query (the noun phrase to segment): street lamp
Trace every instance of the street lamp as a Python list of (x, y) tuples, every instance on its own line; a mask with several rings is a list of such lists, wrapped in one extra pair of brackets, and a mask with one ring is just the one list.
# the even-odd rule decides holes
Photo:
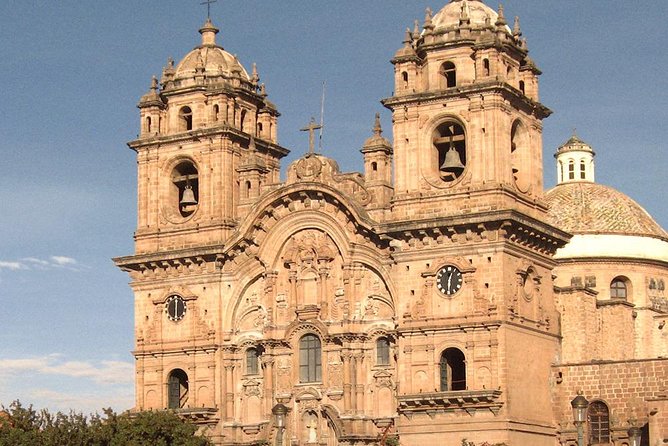
[(627, 431), (630, 443), (630, 446), (640, 446), (641, 442), (641, 429), (635, 426), (631, 426), (628, 431)]
[(272, 409), (272, 413), (274, 417), (275, 426), (277, 427), (277, 435), (276, 446), (282, 446), (283, 442), (283, 432), (285, 428), (285, 420), (288, 409), (286, 406), (281, 403), (277, 403)]
[(573, 411), (574, 422), (577, 428), (578, 440), (578, 446), (584, 446), (583, 431), (583, 426), (586, 420), (587, 409), (589, 404), (587, 400), (582, 394), (582, 392), (578, 392), (578, 394), (571, 402), (571, 404)]

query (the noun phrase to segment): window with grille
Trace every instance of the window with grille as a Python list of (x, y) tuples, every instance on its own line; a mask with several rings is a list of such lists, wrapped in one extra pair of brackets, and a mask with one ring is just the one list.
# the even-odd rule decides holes
[(624, 300), (628, 298), (628, 290), (626, 282), (621, 278), (617, 278), (612, 281), (610, 288), (610, 297), (613, 299), (624, 299)]
[(310, 334), (301, 337), (299, 345), (300, 367), (300, 382), (304, 383), (311, 382), (321, 382), (321, 341), (317, 336)]
[(257, 375), (259, 372), (259, 351), (255, 348), (251, 348), (246, 351), (246, 374), (251, 375)]
[(390, 346), (389, 342), (387, 338), (379, 338), (376, 342), (376, 365), (389, 365), (390, 361)]
[(589, 444), (609, 444), (610, 440), (609, 410), (606, 404), (599, 401), (591, 403), (588, 408)]

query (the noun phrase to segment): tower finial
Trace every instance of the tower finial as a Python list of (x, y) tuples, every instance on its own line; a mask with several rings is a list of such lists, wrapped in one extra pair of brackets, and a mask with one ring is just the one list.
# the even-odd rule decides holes
[(519, 16), (515, 16), (515, 18), (513, 30), (513, 36), (517, 38), (519, 38), (522, 34), (520, 26), (520, 21)]
[(254, 61), (252, 65), (252, 70), (251, 83), (256, 87), (258, 86), (260, 79), (258, 72), (256, 63)]
[(433, 14), (431, 8), (428, 7), (425, 12), (425, 17), (424, 26), (423, 26), (427, 33), (434, 29), (432, 28), (434, 27), (432, 19)]
[(207, 8), (207, 20), (210, 21), (210, 8), (212, 3), (215, 3), (219, 0), (206, 0), (199, 4), (204, 5), (206, 4)]
[(507, 25), (507, 22), (505, 18), (504, 12), (504, 8), (502, 4), (499, 4), (498, 13), (498, 18), (495, 24), (499, 27), (506, 25)]
[(375, 121), (373, 131), (376, 136), (381, 136), (382, 132), (381, 124), (380, 119), (380, 113), (376, 113), (375, 117)]

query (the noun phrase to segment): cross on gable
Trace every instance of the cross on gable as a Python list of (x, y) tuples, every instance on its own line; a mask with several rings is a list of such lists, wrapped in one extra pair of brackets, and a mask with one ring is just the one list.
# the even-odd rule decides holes
[(309, 131), (309, 154), (313, 154), (315, 147), (315, 130), (321, 129), (323, 127), (316, 123), (314, 118), (312, 117), (307, 127), (300, 129), (300, 131)]

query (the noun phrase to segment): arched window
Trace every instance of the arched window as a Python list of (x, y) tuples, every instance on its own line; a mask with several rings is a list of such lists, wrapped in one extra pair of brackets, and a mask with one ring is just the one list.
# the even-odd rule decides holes
[(589, 405), (587, 413), (587, 418), (589, 429), (589, 444), (609, 444), (610, 440), (610, 434), (609, 411), (607, 405), (600, 401), (595, 401)]
[(169, 374), (168, 383), (168, 409), (177, 409), (185, 407), (188, 397), (188, 391), (189, 387), (187, 374), (182, 369), (175, 369)]
[(251, 191), (252, 187), (251, 181), (247, 181), (245, 182), (244, 191), (244, 198), (250, 198)]
[(575, 178), (575, 165), (574, 160), (569, 160), (568, 170), (569, 172), (569, 180), (574, 180)]
[(484, 59), (483, 62), (483, 75), (485, 76), (489, 76), (490, 74), (490, 64), (489, 59)]
[(402, 77), (404, 85), (404, 88), (408, 88), (409, 76), (408, 72), (404, 71), (403, 73), (402, 71)]
[(454, 391), (465, 390), (467, 389), (466, 380), (466, 373), (465, 356), (458, 348), (448, 348), (441, 354), (439, 366), (440, 370), (440, 387), (441, 391)]
[(443, 83), (442, 84), (443, 88), (451, 88), (457, 86), (456, 68), (455, 64), (451, 62), (446, 62), (441, 66), (440, 73), (443, 79)]
[(519, 84), (519, 88), (522, 93), (525, 93), (525, 83), (524, 81), (520, 81)]
[(152, 130), (152, 121), (150, 116), (146, 118), (146, 130), (149, 134)]
[(371, 163), (371, 168), (373, 172), (374, 170), (374, 172), (378, 170), (378, 168), (377, 161), (376, 163), (375, 161)]
[(257, 135), (261, 137), (263, 136), (263, 124), (260, 122), (258, 122), (257, 125)]
[(437, 161), (439, 166), (437, 166), (441, 179), (446, 182), (452, 182), (461, 176), (466, 166), (467, 160), (467, 150), (466, 139), (464, 129), (460, 124), (454, 121), (446, 121), (438, 126), (434, 132), (432, 140), (438, 155)]
[(300, 381), (301, 383), (316, 382), (321, 382), (321, 343), (319, 338), (312, 334), (307, 334), (300, 339), (299, 346)]
[(180, 108), (179, 114), (179, 118), (180, 122), (179, 129), (181, 131), (188, 131), (193, 129), (193, 117), (191, 108), (187, 106)]
[(610, 288), (610, 297), (613, 299), (622, 299), (626, 300), (628, 297), (628, 290), (627, 283), (625, 279), (620, 277), (616, 277), (611, 283)]
[(258, 349), (254, 348), (249, 348), (246, 352), (246, 374), (251, 375), (257, 375), (259, 372), (259, 353)]
[(219, 106), (220, 105), (216, 104), (213, 107), (213, 121), (216, 122), (219, 120)]
[(580, 179), (586, 179), (586, 162), (583, 158), (581, 161), (580, 159)]
[(376, 342), (376, 365), (389, 365), (390, 361), (390, 344), (388, 339), (384, 337), (380, 337)]

